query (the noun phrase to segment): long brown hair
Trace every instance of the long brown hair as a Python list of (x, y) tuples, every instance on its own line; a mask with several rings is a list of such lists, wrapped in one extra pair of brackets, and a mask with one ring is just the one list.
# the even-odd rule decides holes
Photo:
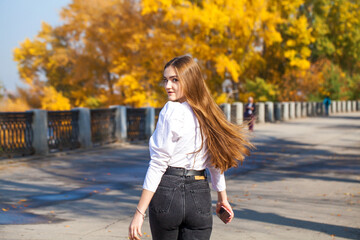
[[(179, 56), (171, 60), (165, 65), (164, 70), (171, 65), (174, 69), (187, 102), (192, 108), (199, 122), (203, 140), (205, 134), (205, 141), (207, 149), (207, 153), (212, 165), (219, 169), (223, 172), (232, 167), (238, 167), (238, 161), (242, 162), (245, 156), (250, 154), (249, 148), (254, 147), (248, 140), (243, 127), (233, 124), (226, 120), (225, 115), (213, 99), (202, 75), (199, 65), (189, 56)], [(203, 143), (199, 150), (200, 151), (203, 147)]]

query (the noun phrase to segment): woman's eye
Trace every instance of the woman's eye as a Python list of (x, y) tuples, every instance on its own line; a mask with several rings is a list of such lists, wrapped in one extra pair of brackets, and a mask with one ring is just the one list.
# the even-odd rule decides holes
[(177, 78), (173, 78), (172, 81), (173, 83), (174, 81), (174, 83), (178, 81), (178, 79)]

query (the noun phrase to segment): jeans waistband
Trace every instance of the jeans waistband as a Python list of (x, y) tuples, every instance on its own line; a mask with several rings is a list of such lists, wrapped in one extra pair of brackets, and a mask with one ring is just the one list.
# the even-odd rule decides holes
[(169, 166), (164, 174), (168, 175), (183, 176), (206, 176), (206, 174), (205, 170), (188, 170), (184, 168), (171, 167)]

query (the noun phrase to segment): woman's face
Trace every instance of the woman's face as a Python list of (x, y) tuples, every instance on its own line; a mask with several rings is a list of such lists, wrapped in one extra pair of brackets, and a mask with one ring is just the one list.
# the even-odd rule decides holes
[(182, 89), (175, 71), (173, 67), (171, 65), (164, 70), (164, 76), (163, 80), (165, 89), (168, 95), (168, 100), (171, 101), (176, 101), (183, 102), (185, 101), (185, 97), (183, 93)]

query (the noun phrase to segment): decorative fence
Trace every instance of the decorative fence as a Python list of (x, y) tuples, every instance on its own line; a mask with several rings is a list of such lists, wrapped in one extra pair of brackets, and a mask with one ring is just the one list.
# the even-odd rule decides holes
[(27, 155), (34, 153), (34, 149), (32, 146), (33, 137), (32, 122), (33, 112), (8, 112), (6, 113), (0, 113), (0, 157), (12, 157), (18, 155), (22, 156)]
[(161, 112), (162, 108), (155, 108), (155, 126), (156, 126), (158, 121), (160, 112)]
[(129, 141), (144, 140), (146, 139), (145, 125), (146, 119), (146, 109), (142, 108), (137, 108), (139, 109), (133, 108), (127, 108), (127, 138)]
[(48, 121), (48, 133), (47, 131), (48, 146), (50, 151), (55, 151), (59, 150), (61, 151), (65, 149), (72, 149), (79, 148), (80, 144), (78, 140), (79, 132), (79, 127), (78, 123), (79, 115), (79, 111), (74, 110), (72, 111), (48, 111), (47, 117)]
[(271, 118), (269, 116), (271, 115), (267, 114), (269, 111), (269, 105), (266, 104), (265, 107), (265, 122), (270, 122), (271, 120)]
[(117, 141), (116, 140), (115, 134), (116, 126), (115, 117), (116, 109), (92, 109), (90, 110), (91, 120), (91, 135), (92, 143), (95, 145), (100, 145), (109, 143)]
[[(109, 143), (116, 141), (127, 141), (132, 142), (145, 140), (149, 138), (153, 132), (158, 120), (161, 108), (130, 108), (123, 106), (113, 106), (112, 108), (106, 109), (96, 109), (80, 108), (69, 111), (54, 111), (34, 110), (22, 113), (14, 113), (12, 112), (0, 113), (0, 158), (27, 155), (35, 153), (42, 154), (61, 150), (79, 148), (90, 148), (94, 146)], [(313, 117), (326, 115), (325, 108), (322, 103), (308, 102), (257, 102), (256, 107), (257, 122), (260, 123), (281, 121), (285, 121), (301, 117)], [(231, 104), (223, 104), (219, 107), (223, 110), (227, 119), (235, 124), (243, 124), (243, 116), (244, 104), (239, 102)], [(338, 113), (347, 112), (360, 111), (360, 100), (356, 101), (333, 101), (329, 113), (330, 115)]]

